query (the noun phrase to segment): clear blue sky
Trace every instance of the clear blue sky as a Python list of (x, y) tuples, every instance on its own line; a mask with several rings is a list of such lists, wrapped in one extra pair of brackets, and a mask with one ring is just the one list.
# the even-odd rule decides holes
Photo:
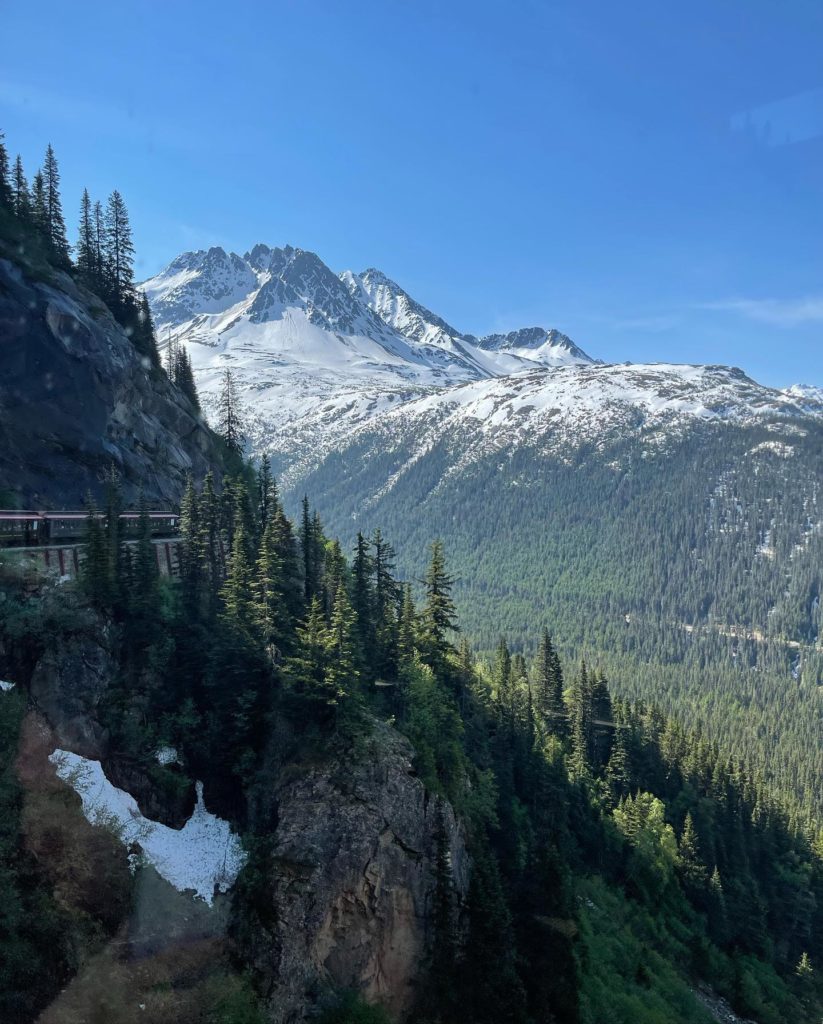
[(311, 248), (336, 270), (378, 266), (460, 329), (481, 332), (534, 324), (559, 327), (596, 356), (610, 360), (668, 359), (738, 364), (768, 383), (823, 382), (823, 6), (817, 0), (649, 2), (465, 2), (461, 0), (232, 2), (41, 2), (4, 6), (0, 117), (11, 152), (20, 151), (33, 173), (49, 140), (61, 161), (67, 217), (73, 226), (83, 184), (99, 197), (119, 187), (133, 216), (141, 277), (149, 276), (182, 250), (217, 244), (243, 252), (257, 241)]

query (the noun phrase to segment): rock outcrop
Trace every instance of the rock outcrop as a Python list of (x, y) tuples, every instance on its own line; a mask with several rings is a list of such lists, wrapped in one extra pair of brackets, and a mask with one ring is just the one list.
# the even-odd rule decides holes
[(368, 1002), (382, 1004), (394, 1019), (402, 1019), (413, 1003), (432, 934), (432, 902), (436, 888), (435, 868), (438, 840), (446, 843), (457, 905), (466, 894), (470, 867), (463, 832), (449, 805), (427, 793), (412, 767), (413, 751), (408, 741), (388, 726), (376, 722), (364, 752), (305, 769), (285, 770), (276, 795), (278, 818), (274, 844), (273, 873), (270, 882), (272, 928), (253, 952), (255, 965), (269, 981), (270, 1018), (274, 1024), (292, 1024), (303, 1019), (312, 1003), (327, 989), (357, 989)]
[(202, 478), (210, 464), (218, 463), (213, 436), (191, 403), (170, 383), (163, 372), (150, 367), (103, 304), (62, 272), (36, 273), (0, 246), (0, 481), (1, 505), (8, 501), (19, 507), (81, 507), (87, 492), (100, 493), (103, 474), (113, 463), (121, 474), (126, 499), (134, 499), (141, 486), (151, 502), (163, 504), (179, 500), (188, 472)]

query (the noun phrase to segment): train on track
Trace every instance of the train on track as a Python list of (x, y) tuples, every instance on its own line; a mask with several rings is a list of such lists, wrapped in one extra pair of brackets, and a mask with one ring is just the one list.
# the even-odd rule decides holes
[[(67, 546), (84, 543), (88, 529), (89, 513), (81, 511), (52, 511), (0, 510), (0, 547), (20, 547), (24, 548), (56, 546)], [(170, 511), (149, 511), (151, 538), (172, 538), (177, 536), (179, 527), (179, 515)], [(119, 515), (123, 540), (137, 539), (140, 514), (136, 512), (124, 512)], [(105, 516), (95, 512), (96, 517), (102, 521)]]

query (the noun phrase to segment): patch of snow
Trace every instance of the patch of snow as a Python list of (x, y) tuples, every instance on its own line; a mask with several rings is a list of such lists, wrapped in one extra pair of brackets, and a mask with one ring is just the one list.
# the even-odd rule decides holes
[(90, 760), (68, 751), (57, 749), (49, 756), (59, 777), (71, 785), (81, 798), (84, 815), (91, 824), (100, 824), (115, 829), (124, 845), (139, 844), (145, 858), (163, 878), (180, 891), (192, 890), (211, 906), (216, 890), (226, 892), (234, 882), (245, 861), (245, 856), (239, 840), (227, 822), (208, 812), (204, 804), (202, 783), (197, 783), (197, 804), (191, 817), (180, 831), (143, 817), (133, 796), (111, 785), (99, 761)]
[(15, 688), (15, 684), (11, 682), (7, 681), (0, 680), (0, 692), (8, 692)]
[(169, 746), (162, 746), (155, 753), (156, 762), (162, 766), (180, 763), (179, 755), (176, 748)]

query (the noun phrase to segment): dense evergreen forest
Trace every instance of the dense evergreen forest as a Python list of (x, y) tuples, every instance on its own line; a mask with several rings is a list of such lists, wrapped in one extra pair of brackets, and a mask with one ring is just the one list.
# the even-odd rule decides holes
[[(311, 492), (331, 529), (343, 537), (379, 526), (398, 539), (398, 565), (411, 576), (430, 536), (441, 536), (448, 545), (457, 584), (455, 594), (465, 631), (480, 652), (490, 655), (502, 630), (517, 651), (535, 652), (534, 624), (547, 616), (563, 656), (596, 658), (622, 697), (655, 701), (685, 724), (702, 730), (736, 756), (755, 759), (769, 783), (817, 815), (823, 807), (823, 774), (821, 604), (823, 553), (820, 500), (823, 428), (811, 420), (797, 426), (710, 424), (689, 427), (684, 434), (661, 445), (642, 437), (603, 437), (602, 444), (559, 453), (529, 447), (491, 452), (457, 472), (467, 441), (456, 437), (412, 458), (413, 443), (361, 433), (346, 451), (330, 457), (299, 486)], [(286, 507), (294, 508), (301, 491), (285, 493)], [(791, 451), (774, 439), (791, 432)]]
[[(815, 955), (823, 937), (823, 838), (814, 823), (794, 817), (767, 792), (758, 773), (647, 704), (613, 700), (602, 672), (582, 662), (564, 668), (546, 630), (535, 636), (536, 657), (529, 664), (500, 640), (491, 664), (478, 663), (458, 633), (451, 578), (440, 542), (432, 544), (419, 606), (394, 571), (394, 550), (381, 533), (359, 538), (349, 558), (305, 501), (296, 528), (285, 515), (266, 461), (255, 478), (244, 468), (217, 494), (210, 478), (188, 489), (182, 505), (183, 561), (179, 585), (159, 580), (146, 517), (140, 541), (129, 555), (118, 534), (120, 503), (116, 478), (110, 480), (103, 525), (93, 517), (85, 571), (77, 592), (33, 594), (27, 580), (6, 572), (0, 628), (21, 679), (44, 640), (44, 627), (72, 632), (104, 621), (116, 636), (120, 673), (106, 694), (103, 714), (119, 755), (149, 765), (159, 744), (175, 746), (211, 795), (209, 800), (242, 829), (252, 856), (236, 888), (233, 925), (239, 964), (249, 932), (260, 926), (254, 881), (265, 874), (272, 774), (290, 758), (356, 747), (378, 718), (391, 721), (412, 740), (419, 774), (431, 792), (448, 798), (466, 823), (474, 865), (468, 899), (458, 907), (444, 859), (428, 990), (420, 998), (420, 1021), (699, 1021), (708, 1019), (691, 990), (705, 983), (761, 1022), (817, 1020), (821, 1003)], [(69, 957), (59, 933), (48, 943), (30, 935), (30, 916), (10, 921), (3, 993), (21, 991), (21, 972), (43, 979), (30, 990), (32, 1009), (49, 997), (49, 981), (64, 976)], [(24, 860), (18, 860), (15, 815), (4, 815), (4, 906), (48, 899)], [(14, 784), (10, 766), (17, 703), (4, 699), (2, 709), (7, 737), (6, 806), (14, 811)], [(156, 786), (180, 786), (177, 775), (153, 763)]]

